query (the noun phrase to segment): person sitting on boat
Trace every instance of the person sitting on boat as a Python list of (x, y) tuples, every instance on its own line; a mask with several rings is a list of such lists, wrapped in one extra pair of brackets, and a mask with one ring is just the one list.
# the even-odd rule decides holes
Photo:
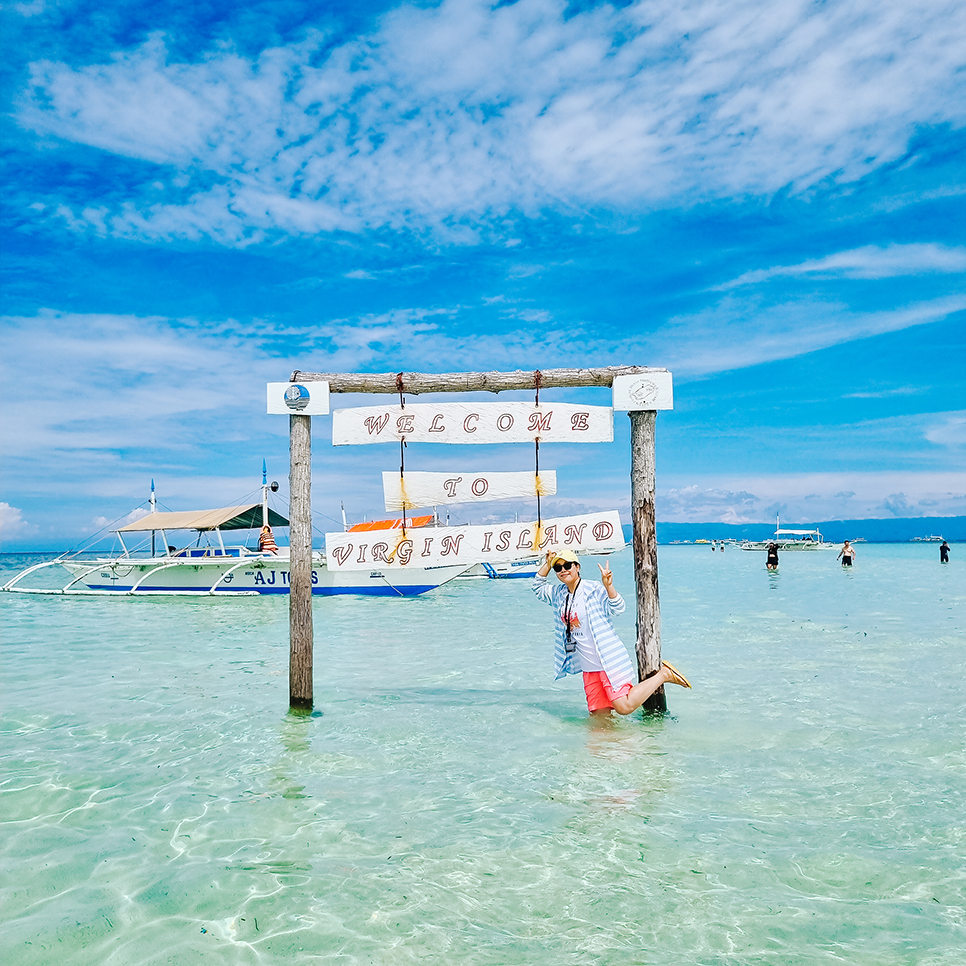
[(776, 542), (771, 542), (767, 548), (767, 553), (766, 568), (769, 570), (778, 570), (778, 546)]
[[(612, 709), (625, 716), (639, 708), (662, 685), (670, 682), (690, 689), (690, 682), (666, 661), (656, 673), (636, 684), (628, 652), (612, 626), (611, 616), (625, 611), (625, 602), (613, 585), (613, 575), (607, 562), (606, 569), (598, 564), (602, 581), (582, 580), (577, 554), (570, 550), (548, 551), (532, 585), (534, 594), (553, 608), (555, 641), (555, 678), (559, 680), (567, 674), (583, 673), (584, 687), (590, 714), (609, 713)], [(548, 577), (552, 567), (560, 582), (549, 587)]]
[(266, 524), (261, 529), (259, 537), (259, 551), (278, 555), (279, 551), (271, 527)]
[(849, 540), (845, 540), (843, 546), (838, 555), (837, 559), (841, 558), (843, 567), (851, 567), (855, 556), (855, 552), (854, 547), (851, 546)]

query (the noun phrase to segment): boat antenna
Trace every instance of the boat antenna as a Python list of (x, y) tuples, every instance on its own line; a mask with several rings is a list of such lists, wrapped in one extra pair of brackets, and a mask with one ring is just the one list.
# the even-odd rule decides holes
[(340, 503), (342, 514), (342, 518), (343, 528), (344, 532), (347, 532), (349, 528), (348, 527), (344, 505), (344, 501), (340, 501)]
[(269, 526), (268, 498), (267, 467), (264, 457), (263, 461), (262, 502), (262, 514), (263, 526)]

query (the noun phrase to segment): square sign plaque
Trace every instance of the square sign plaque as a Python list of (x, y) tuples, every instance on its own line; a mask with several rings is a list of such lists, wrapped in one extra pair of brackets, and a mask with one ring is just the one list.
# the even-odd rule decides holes
[(288, 382), (267, 384), (267, 413), (272, 414), (324, 415), (329, 413), (329, 382), (316, 382), (296, 383)]
[(616, 376), (613, 381), (613, 409), (618, 410), (632, 411), (649, 410), (673, 410), (672, 374), (666, 370), (652, 371)]

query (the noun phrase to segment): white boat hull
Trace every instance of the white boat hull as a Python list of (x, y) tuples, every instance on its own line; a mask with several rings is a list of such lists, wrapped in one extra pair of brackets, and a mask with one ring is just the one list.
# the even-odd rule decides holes
[[(83, 584), (89, 591), (144, 594), (179, 594), (254, 595), (289, 594), (289, 560), (287, 556), (262, 556), (248, 558), (226, 556), (198, 557), (184, 560), (165, 558), (109, 558), (91, 561), (62, 561), (61, 565), (73, 575), (76, 589)], [(328, 571), (324, 560), (314, 555), (312, 573), (312, 595), (416, 596), (444, 584), (464, 571), (466, 566), (425, 568), (387, 574), (381, 571)]]

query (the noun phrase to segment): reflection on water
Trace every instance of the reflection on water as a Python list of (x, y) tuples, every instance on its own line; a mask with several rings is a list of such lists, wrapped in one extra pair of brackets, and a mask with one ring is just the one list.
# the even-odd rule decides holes
[[(944, 568), (919, 548), (867, 545), (851, 572), (819, 554), (785, 554), (779, 572), (765, 572), (760, 554), (660, 548), (664, 652), (693, 681), (694, 692), (668, 688), (669, 716), (588, 718), (579, 679), (552, 682), (550, 623), (522, 580), (452, 584), (419, 600), (317, 600), (316, 712), (287, 714), (287, 608), (281, 600), (188, 601), (3, 597), (3, 810), (5, 884), (0, 896), (4, 964), (278, 963), (493, 964), (759, 963), (958, 964), (966, 955), (962, 891), (966, 834), (954, 817), (966, 813), (966, 755), (963, 751), (964, 586), (956, 561)], [(633, 587), (630, 561), (624, 553), (612, 563), (618, 588)], [(634, 614), (617, 623), (624, 642), (634, 643)]]

